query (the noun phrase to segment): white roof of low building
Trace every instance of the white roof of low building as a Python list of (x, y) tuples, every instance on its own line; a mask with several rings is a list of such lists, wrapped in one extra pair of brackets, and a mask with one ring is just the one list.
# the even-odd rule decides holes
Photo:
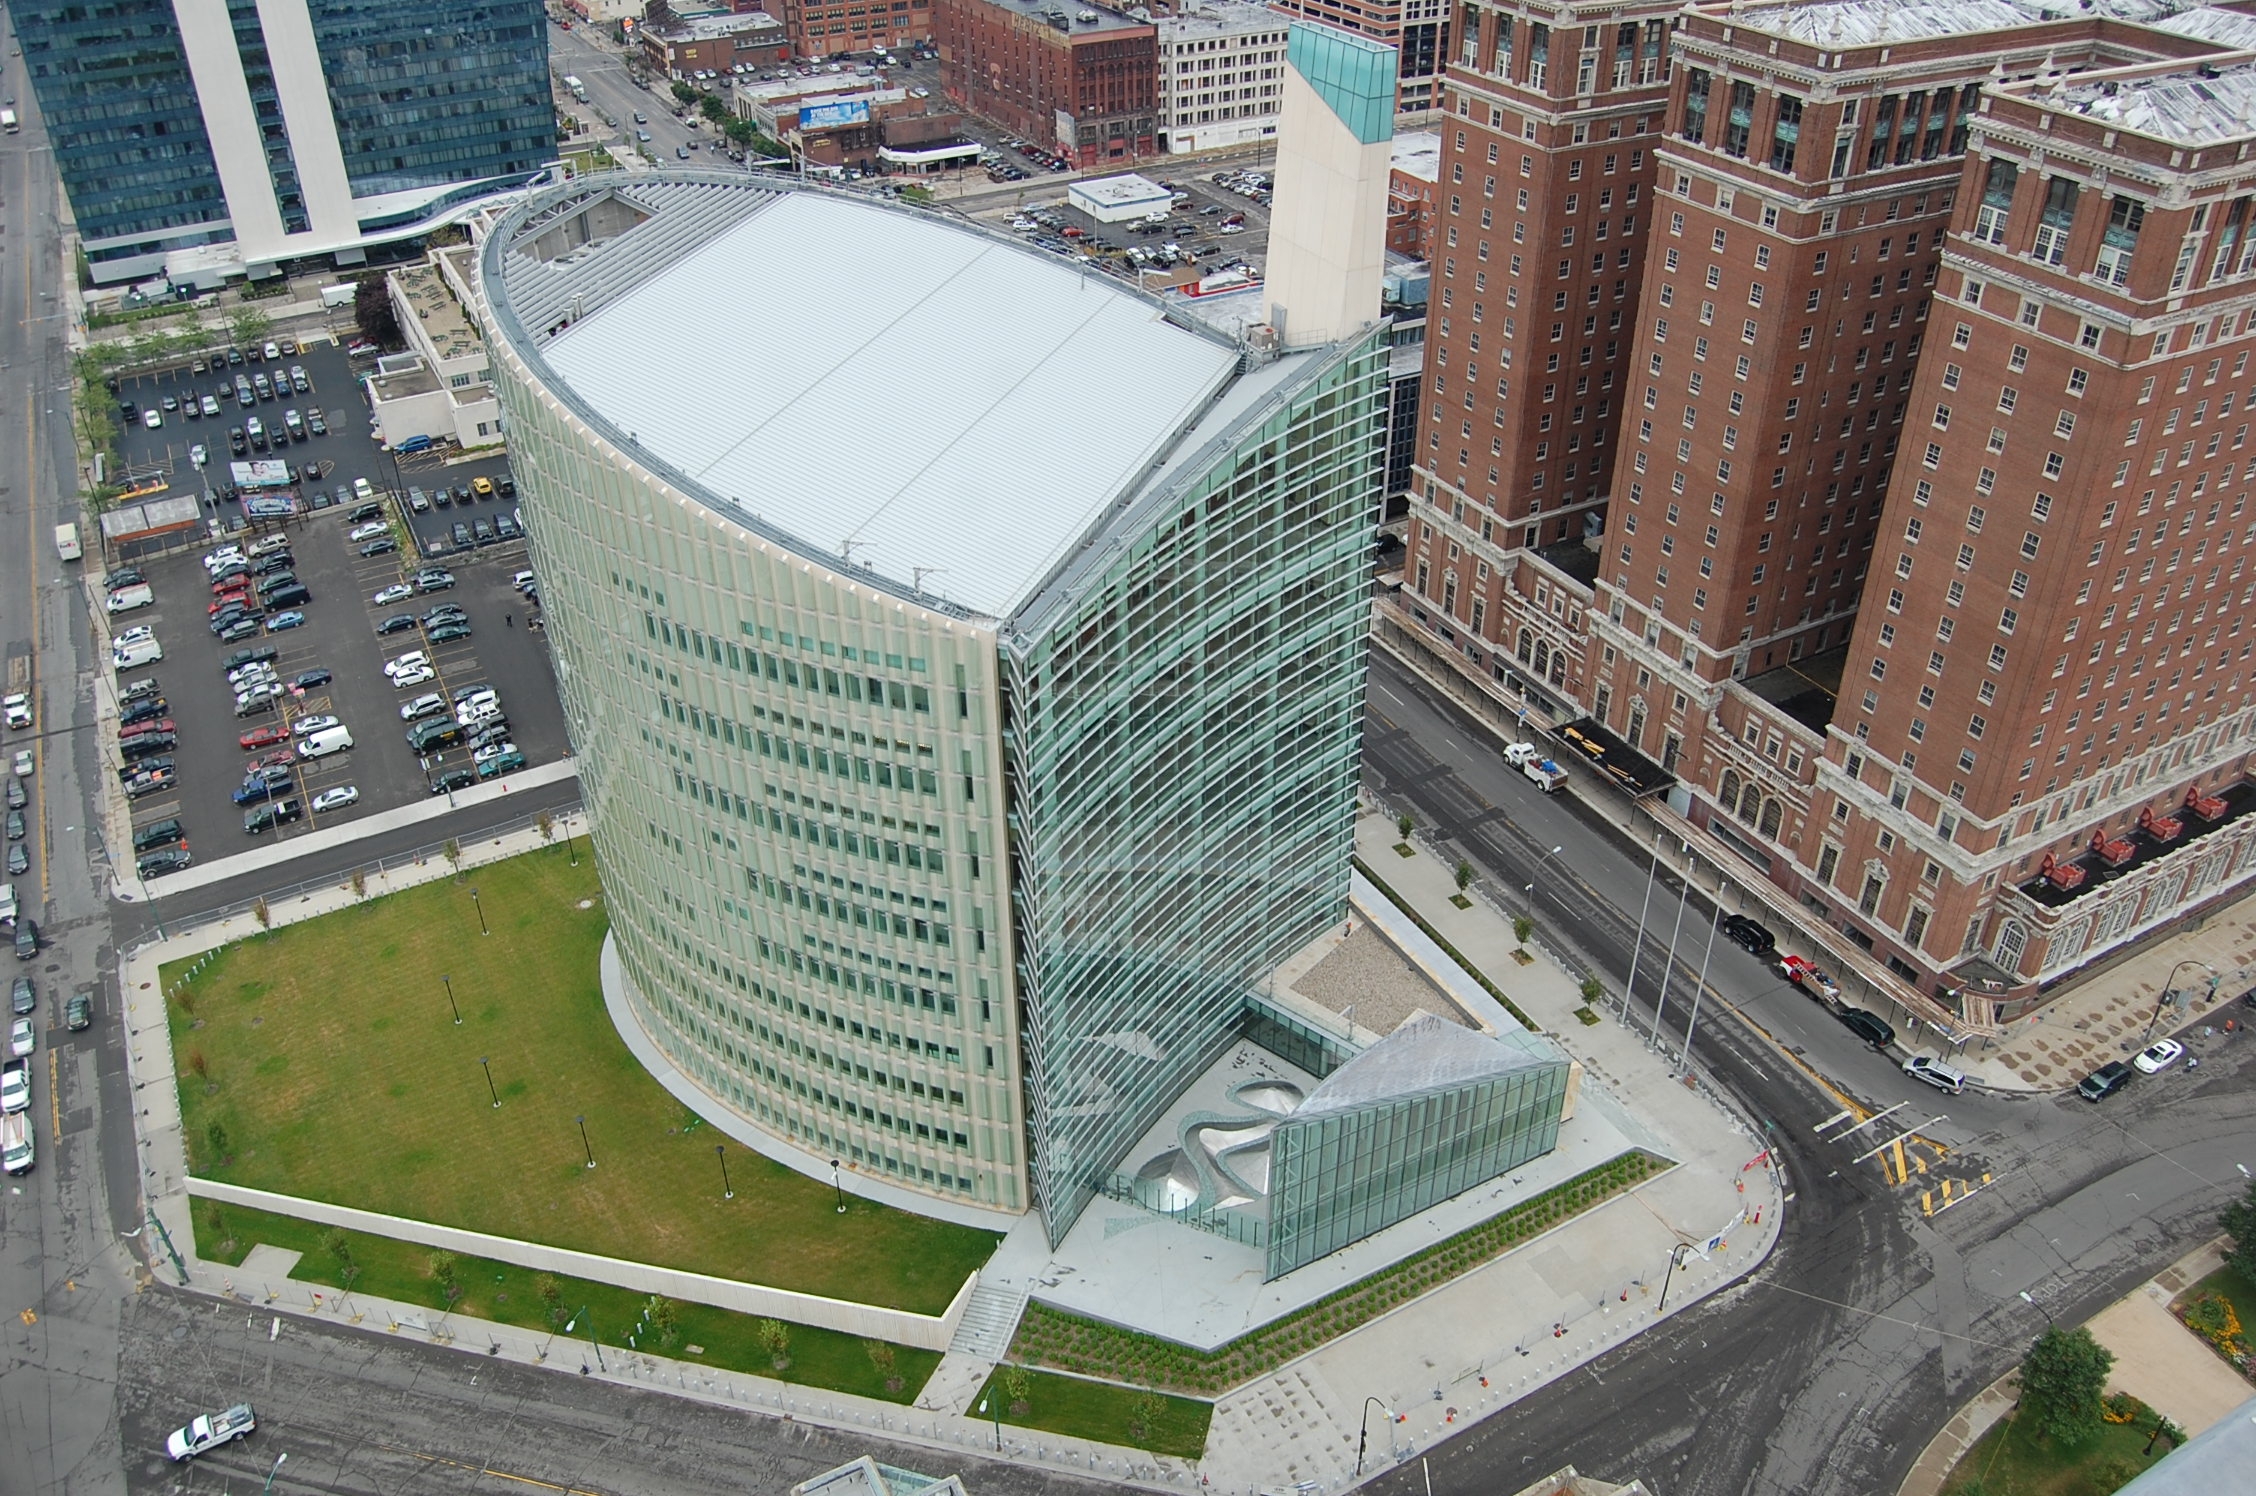
[(1163, 50), (1173, 42), (1253, 35), (1272, 35), (1281, 46), (1291, 18), (1267, 7), (1238, 0), (1196, 0), (1176, 15), (1157, 17), (1155, 23)]
[(1116, 207), (1149, 202), (1154, 200), (1171, 201), (1172, 192), (1138, 173), (1125, 173), (1108, 177), (1075, 181), (1069, 185), (1069, 195), (1083, 198), (1104, 207)]
[(1428, 182), (1438, 181), (1443, 143), (1439, 134), (1430, 130), (1396, 133), (1392, 143), (1391, 165), (1393, 169)]
[(2239, 12), (2203, 7), (2153, 22), (2156, 28), (2191, 37), (2214, 41), (2238, 49), (2256, 47), (2256, 17)]
[[(811, 547), (945, 597), (979, 614), (1006, 617), (1032, 593), (1113, 501), (1136, 489), (1237, 370), (1235, 348), (1168, 321), (1154, 304), (1096, 273), (937, 217), (825, 193), (792, 190), (728, 203), (721, 228), (670, 257), (632, 266), (638, 280), (547, 340), (541, 351), (557, 378), (644, 452)], [(661, 183), (639, 190), (652, 207), (670, 190)]]

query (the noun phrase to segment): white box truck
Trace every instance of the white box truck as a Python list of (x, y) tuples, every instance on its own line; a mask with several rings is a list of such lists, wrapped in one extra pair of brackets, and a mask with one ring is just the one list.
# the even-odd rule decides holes
[(566, 75), (562, 81), (567, 89), (578, 102), (587, 103), (590, 97), (584, 84), (577, 76)]
[(83, 554), (76, 523), (64, 523), (55, 527), (55, 543), (61, 559), (65, 561), (80, 560)]

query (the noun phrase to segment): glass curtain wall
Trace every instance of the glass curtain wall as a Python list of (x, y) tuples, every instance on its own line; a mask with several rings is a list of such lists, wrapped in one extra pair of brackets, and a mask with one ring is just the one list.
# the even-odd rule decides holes
[(1005, 716), (1028, 1099), (1038, 1199), (1053, 1243), (1061, 1238), (1135, 1138), (1239, 1030), (1243, 996), (1261, 974), (1345, 913), (1366, 653), (1365, 555), (1383, 471), (1386, 350), (1375, 336), (1337, 353), (1246, 435), (1150, 504), (1146, 521), (1114, 556), (1056, 583), (1033, 608), (1038, 620), (1004, 639)]

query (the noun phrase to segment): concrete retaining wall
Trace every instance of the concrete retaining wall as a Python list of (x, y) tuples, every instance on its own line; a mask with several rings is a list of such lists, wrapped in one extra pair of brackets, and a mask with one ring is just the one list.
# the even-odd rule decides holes
[(603, 1282), (633, 1290), (937, 1352), (946, 1352), (980, 1277), (970, 1274), (944, 1313), (933, 1316), (813, 1295), (491, 1235), (192, 1177), (184, 1181), (191, 1195), (563, 1275)]

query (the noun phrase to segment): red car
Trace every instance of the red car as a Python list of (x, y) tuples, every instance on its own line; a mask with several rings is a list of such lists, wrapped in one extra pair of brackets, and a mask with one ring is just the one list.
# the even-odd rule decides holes
[(128, 742), (150, 735), (173, 734), (177, 731), (174, 719), (164, 718), (137, 723), (120, 731), (119, 738), (121, 743)]
[(1781, 958), (1778, 964), (1781, 972), (1785, 977), (1810, 995), (1830, 1001), (1840, 1001), (1841, 989), (1833, 978), (1813, 963), (1799, 956), (1789, 954)]
[(287, 727), (277, 723), (255, 728), (239, 736), (239, 746), (246, 751), (263, 749), (288, 741), (291, 735)]
[(287, 768), (294, 766), (298, 758), (293, 749), (285, 747), (268, 752), (253, 759), (246, 767), (246, 772), (255, 772), (261, 769), (278, 767)]
[(212, 594), (223, 595), (232, 592), (246, 592), (250, 590), (253, 581), (247, 571), (228, 576), (214, 583), (211, 588)]

